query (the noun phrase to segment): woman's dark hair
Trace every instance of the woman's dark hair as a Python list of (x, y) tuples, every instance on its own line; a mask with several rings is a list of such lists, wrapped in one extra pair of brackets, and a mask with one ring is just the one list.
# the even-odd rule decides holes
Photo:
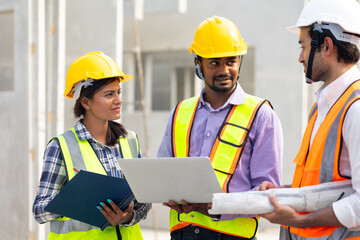
[[(119, 81), (119, 79), (117, 78), (106, 78), (108, 79), (94, 80), (92, 83), (92, 85), (85, 88), (83, 87), (82, 89), (79, 97), (76, 101), (74, 108), (74, 115), (79, 118), (79, 117), (84, 116), (84, 115), (86, 111), (84, 107), (82, 106), (81, 101), (82, 98), (85, 97), (89, 99), (92, 99), (95, 93), (96, 93), (109, 84), (115, 81)], [(119, 138), (119, 137), (127, 135), (127, 131), (123, 125), (114, 121), (109, 120), (108, 123), (108, 128), (106, 138), (106, 144), (109, 145), (113, 145), (117, 143)]]
[[(348, 42), (338, 41), (331, 32), (330, 30), (326, 29), (322, 29), (323, 33), (319, 33), (319, 37), (318, 42), (319, 40), (319, 45), (318, 50), (320, 50), (321, 46), (324, 42), (324, 38), (326, 37), (330, 37), (337, 48), (338, 50), (338, 61), (339, 63), (342, 59), (344, 61), (343, 62), (348, 64), (357, 63), (359, 60), (359, 50), (357, 46)], [(313, 32), (314, 26), (313, 24), (310, 28), (309, 33), (309, 34), (312, 40), (313, 39), (314, 31)]]

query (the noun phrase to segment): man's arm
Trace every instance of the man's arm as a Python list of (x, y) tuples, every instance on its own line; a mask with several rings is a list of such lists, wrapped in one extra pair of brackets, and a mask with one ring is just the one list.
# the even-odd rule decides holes
[(253, 139), (248, 139), (252, 144), (252, 152), (250, 162), (250, 169), (251, 183), (254, 189), (264, 181), (267, 181), (277, 186), (280, 185), (282, 166), (283, 146), (283, 135), (280, 121), (276, 114), (269, 106), (264, 104), (259, 111), (258, 115), (254, 123), (253, 128), (251, 131), (255, 133)]
[(358, 150), (358, 145), (360, 141), (360, 129), (358, 126), (360, 119), (360, 101), (356, 101), (349, 109), (345, 118), (343, 128), (343, 136), (344, 142), (349, 152), (349, 157), (351, 169), (351, 175), (352, 183), (355, 193), (338, 201), (333, 203), (332, 207), (317, 211), (308, 214), (300, 215), (296, 214), (295, 210), (290, 207), (278, 204), (276, 198), (272, 196), (269, 198), (275, 209), (272, 213), (260, 215), (273, 223), (282, 224), (288, 226), (301, 228), (317, 226), (338, 226), (342, 225), (348, 228), (351, 228), (360, 226), (360, 208), (358, 207), (360, 204), (360, 153)]
[[(360, 225), (360, 173), (360, 153), (359, 149), (360, 137), (360, 130), (359, 126), (360, 118), (360, 99), (351, 105), (346, 114), (342, 130), (344, 143), (348, 150), (348, 154), (351, 171), (352, 186), (355, 191), (355, 193), (334, 203), (333, 204), (334, 213), (341, 223), (348, 228), (359, 227)], [(344, 167), (340, 161), (340, 170)]]

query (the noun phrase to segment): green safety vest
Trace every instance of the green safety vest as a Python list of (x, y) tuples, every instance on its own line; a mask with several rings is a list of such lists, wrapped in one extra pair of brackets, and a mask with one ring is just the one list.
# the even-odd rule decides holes
[[(75, 240), (79, 239), (96, 240), (100, 239), (115, 240), (121, 239), (126, 240), (143, 240), (139, 225), (139, 223), (129, 227), (119, 226), (109, 226), (103, 231), (99, 228), (76, 220), (65, 217), (60, 217), (55, 221), (50, 221), (50, 232), (48, 238), (50, 240)], [(106, 175), (107, 174), (103, 166), (96, 155), (90, 144), (87, 140), (79, 140), (74, 129), (74, 127), (63, 134), (55, 138), (59, 143), (69, 181), (75, 176), (74, 168), (78, 170), (84, 170)], [(140, 152), (137, 138), (135, 132), (128, 131), (128, 136), (119, 138), (120, 150), (123, 158), (131, 158), (134, 156), (138, 156)]]
[[(232, 106), (218, 133), (218, 135), (213, 146), (209, 157), (223, 192), (228, 192), (228, 188), (231, 177), (235, 170), (246, 142), (253, 122), (260, 107), (265, 103), (270, 105), (270, 103), (257, 97), (246, 94), (244, 104)], [(198, 212), (191, 212), (187, 214), (179, 214), (174, 210), (170, 210), (170, 231), (176, 230), (190, 224), (194, 224), (209, 229), (231, 235), (247, 238), (251, 238), (257, 235), (258, 225), (258, 218), (237, 218), (232, 220), (222, 221), (214, 221), (209, 217)], [(172, 150), (175, 157), (189, 157), (190, 139), (191, 131), (200, 97), (194, 97), (183, 101), (178, 104), (175, 110), (172, 125)]]

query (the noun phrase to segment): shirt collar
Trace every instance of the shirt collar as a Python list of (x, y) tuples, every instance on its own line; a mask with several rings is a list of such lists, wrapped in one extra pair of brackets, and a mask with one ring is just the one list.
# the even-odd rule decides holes
[(326, 87), (321, 86), (315, 93), (315, 97), (318, 103), (318, 106), (319, 112), (323, 111), (327, 112), (336, 101), (347, 88), (355, 81), (359, 79), (360, 79), (360, 72), (356, 65), (355, 65)]
[[(220, 110), (228, 106), (229, 104), (234, 105), (240, 105), (245, 103), (245, 93), (238, 82), (236, 82), (236, 86), (235, 90), (231, 95), (225, 104), (219, 108), (217, 109)], [(200, 96), (200, 100), (199, 100), (201, 104), (198, 104), (198, 110), (201, 106), (206, 105), (210, 107), (210, 104), (204, 100), (205, 88), (206, 87), (204, 87), (201, 92)]]
[(81, 140), (86, 140), (93, 139), (93, 138), (82, 122), (82, 119), (81, 119), (75, 124), (74, 129), (80, 141)]

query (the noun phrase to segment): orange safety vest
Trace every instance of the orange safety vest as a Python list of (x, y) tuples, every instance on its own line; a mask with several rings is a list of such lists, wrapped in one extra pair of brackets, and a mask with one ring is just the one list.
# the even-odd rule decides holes
[[(342, 176), (339, 169), (340, 157), (343, 142), (342, 135), (342, 128), (344, 119), (348, 109), (354, 102), (360, 99), (360, 79), (351, 85), (334, 104), (326, 116), (323, 122), (320, 126), (314, 138), (311, 147), (310, 142), (312, 132), (318, 112), (317, 109), (317, 103), (315, 103), (309, 115), (309, 121), (305, 131), (300, 149), (294, 160), (296, 167), (293, 180), (292, 187), (296, 188), (306, 186), (317, 185), (321, 183), (347, 180), (349, 177)], [(288, 229), (289, 233), (283, 235), (292, 235), (292, 239), (327, 239), (331, 235), (332, 239), (360, 239), (360, 232), (353, 232), (349, 231), (344, 227), (311, 227), (302, 229), (290, 227)], [(289, 239), (284, 236), (280, 239)], [(282, 226), (282, 232), (286, 226)]]
[[(232, 176), (240, 159), (243, 148), (246, 142), (253, 122), (260, 107), (265, 103), (270, 104), (265, 100), (250, 95), (246, 95), (244, 104), (232, 106), (220, 130), (213, 146), (209, 157), (215, 171), (218, 180), (222, 188), (223, 192), (228, 192), (229, 183)], [(191, 224), (193, 224), (219, 232), (231, 235), (249, 238), (256, 236), (258, 227), (258, 218), (237, 218), (233, 220), (223, 221), (214, 221), (209, 217), (198, 212), (191, 212), (188, 214), (177, 214), (175, 210), (170, 210), (170, 232), (180, 229)], [(193, 97), (179, 103), (175, 109), (172, 124), (172, 149), (174, 157), (188, 157), (190, 149), (190, 138), (193, 122), (199, 101), (199, 97)]]

